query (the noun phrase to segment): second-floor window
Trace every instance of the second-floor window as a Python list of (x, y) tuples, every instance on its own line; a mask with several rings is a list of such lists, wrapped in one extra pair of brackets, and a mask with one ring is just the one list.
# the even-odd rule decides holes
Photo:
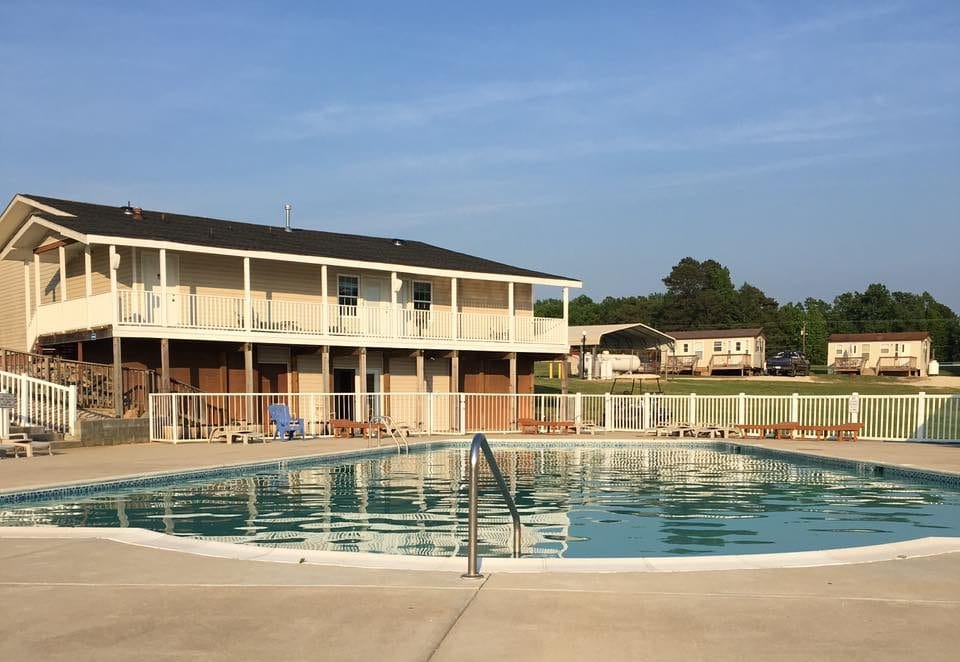
[(338, 302), (339, 306), (355, 307), (358, 305), (359, 291), (359, 276), (338, 275)]
[(723, 351), (722, 350), (722, 341), (714, 341), (713, 346), (713, 350), (715, 353)]
[(413, 281), (413, 304), (414, 310), (421, 310), (430, 311), (432, 302), (432, 283), (420, 281)]

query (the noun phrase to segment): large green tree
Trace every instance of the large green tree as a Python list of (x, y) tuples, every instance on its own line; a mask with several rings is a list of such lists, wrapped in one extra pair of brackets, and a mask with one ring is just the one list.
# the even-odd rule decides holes
[[(815, 365), (827, 364), (827, 338), (834, 333), (900, 331), (930, 331), (936, 357), (942, 360), (960, 361), (960, 319), (953, 311), (926, 292), (920, 294), (892, 291), (880, 283), (870, 284), (864, 292), (847, 292), (837, 295), (831, 304), (812, 297), (800, 302), (781, 305), (750, 282), (736, 287), (728, 268), (713, 260), (700, 261), (687, 256), (679, 261), (663, 280), (666, 290), (661, 293), (605, 298), (598, 303), (584, 294), (570, 301), (570, 323), (575, 325), (642, 322), (664, 330), (748, 327), (761, 326), (766, 330), (768, 352), (801, 348), (805, 343), (808, 356)], [(562, 302), (558, 299), (546, 299), (535, 302), (536, 316), (562, 317)]]

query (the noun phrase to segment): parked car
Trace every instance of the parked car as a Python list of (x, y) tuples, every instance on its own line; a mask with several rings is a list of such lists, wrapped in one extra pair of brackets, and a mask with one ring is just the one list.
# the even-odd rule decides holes
[(810, 374), (810, 363), (802, 352), (792, 351), (782, 351), (771, 357), (766, 360), (766, 373), (769, 375), (786, 375), (793, 376)]

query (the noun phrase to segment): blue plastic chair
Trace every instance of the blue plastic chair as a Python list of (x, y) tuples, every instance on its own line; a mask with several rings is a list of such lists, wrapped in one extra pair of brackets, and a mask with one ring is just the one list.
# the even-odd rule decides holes
[(298, 431), (302, 439), (305, 438), (304, 420), (301, 418), (295, 418), (291, 417), (288, 406), (281, 403), (276, 403), (268, 406), (268, 411), (271, 421), (275, 426), (274, 438), (286, 439), (289, 435), (290, 440), (294, 438)]

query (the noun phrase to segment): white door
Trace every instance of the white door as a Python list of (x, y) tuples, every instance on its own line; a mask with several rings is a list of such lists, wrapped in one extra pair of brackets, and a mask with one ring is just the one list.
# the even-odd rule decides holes
[[(143, 251), (141, 255), (141, 277), (145, 294), (145, 312), (146, 322), (152, 324), (160, 324), (161, 320), (160, 309), (160, 283), (159, 252)], [(168, 302), (167, 307), (167, 322), (169, 326), (175, 326), (180, 324), (181, 316), (181, 303), (179, 299), (179, 256), (167, 254), (166, 268)]]
[(367, 335), (383, 337), (391, 335), (389, 321), (389, 306), (390, 298), (385, 279), (364, 276), (361, 280), (361, 296), (366, 322)]

